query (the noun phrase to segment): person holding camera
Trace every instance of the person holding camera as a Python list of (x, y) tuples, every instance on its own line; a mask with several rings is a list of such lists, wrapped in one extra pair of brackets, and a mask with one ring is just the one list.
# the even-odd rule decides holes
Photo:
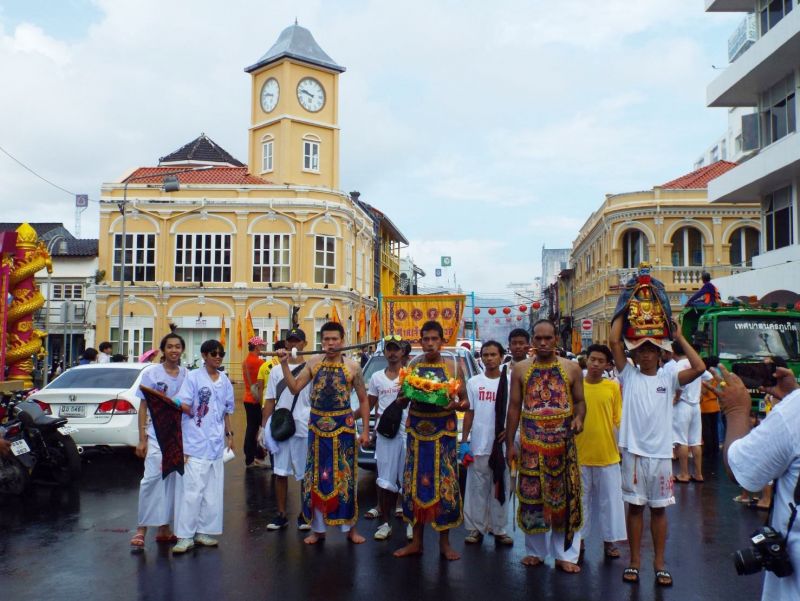
[(738, 551), (734, 554), (738, 574), (754, 574), (762, 569), (766, 570), (762, 595), (762, 601), (786, 601), (800, 599), (800, 528), (795, 519), (800, 496), (800, 391), (792, 370), (780, 367), (775, 368), (774, 379), (760, 389), (781, 400), (757, 428), (750, 430), (751, 397), (741, 379), (720, 365), (715, 383), (705, 383), (705, 387), (714, 387), (727, 420), (727, 431), (723, 454), (724, 461), (730, 477), (747, 491), (761, 491), (770, 480), (775, 480), (776, 489), (766, 526), (753, 533), (751, 548)]

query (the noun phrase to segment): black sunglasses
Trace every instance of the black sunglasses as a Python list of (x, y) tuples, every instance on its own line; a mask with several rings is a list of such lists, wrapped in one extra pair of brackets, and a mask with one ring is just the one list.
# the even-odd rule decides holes
[(226, 354), (225, 351), (212, 351), (208, 353), (211, 357), (215, 358), (219, 357), (220, 358), (224, 358)]

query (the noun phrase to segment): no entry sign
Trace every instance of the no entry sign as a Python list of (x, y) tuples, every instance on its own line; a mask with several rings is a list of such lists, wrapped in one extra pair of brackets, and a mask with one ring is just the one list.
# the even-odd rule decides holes
[(593, 333), (593, 320), (587, 318), (581, 320), (581, 332), (583, 337), (590, 337)]

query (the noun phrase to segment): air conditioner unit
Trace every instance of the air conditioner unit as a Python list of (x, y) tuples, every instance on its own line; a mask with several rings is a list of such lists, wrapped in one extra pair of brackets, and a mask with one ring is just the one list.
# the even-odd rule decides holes
[(755, 14), (752, 13), (747, 15), (734, 32), (729, 38), (728, 43), (728, 50), (729, 62), (733, 62), (758, 40), (758, 29)]

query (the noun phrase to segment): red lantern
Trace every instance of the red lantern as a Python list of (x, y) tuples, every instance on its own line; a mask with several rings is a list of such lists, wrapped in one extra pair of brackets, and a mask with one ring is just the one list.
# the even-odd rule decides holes
[(522, 320), (522, 316), (517, 316), (516, 319), (517, 321), (521, 321)]
[(506, 315), (508, 315), (511, 313), (511, 309), (508, 307), (504, 307), (503, 309), (503, 313)]
[(533, 309), (538, 310), (541, 306), (541, 304), (537, 301), (535, 302), (533, 302), (531, 306)]
[(481, 311), (480, 308), (475, 308), (474, 310), (474, 314), (477, 315), (479, 315)]
[(523, 304), (519, 306), (519, 311), (524, 313), (525, 312), (527, 311), (527, 306)]
[(800, 311), (800, 300), (799, 300), (795, 303), (794, 307), (796, 311), (797, 310)]
[(496, 313), (496, 309), (494, 308), (490, 308), (489, 307), (488, 312), (491, 315), (495, 315)]
[(512, 321), (511, 317), (506, 317), (506, 322), (510, 323)]
[(495, 324), (499, 324), (500, 323), (500, 319), (498, 318), (495, 319)]

